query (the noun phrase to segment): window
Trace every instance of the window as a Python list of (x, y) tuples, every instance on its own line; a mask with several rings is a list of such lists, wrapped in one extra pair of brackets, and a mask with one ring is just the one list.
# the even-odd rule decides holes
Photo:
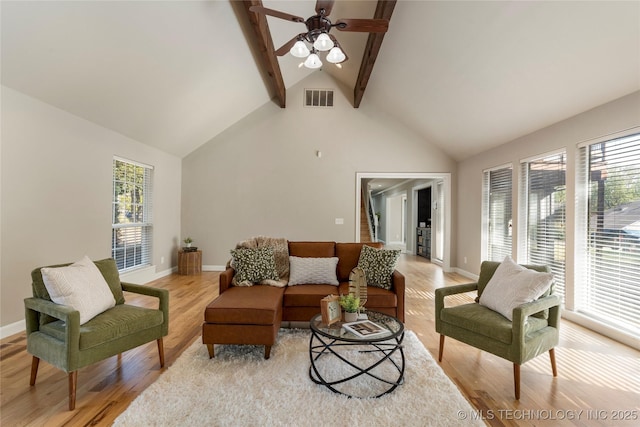
[(115, 260), (120, 271), (126, 270), (151, 264), (152, 230), (152, 167), (122, 159), (114, 158), (113, 163), (112, 229), (112, 256)]
[(554, 292), (564, 300), (565, 286), (565, 239), (566, 223), (565, 219), (566, 197), (566, 155), (564, 151), (532, 160), (525, 161), (521, 163), (522, 182), (520, 199), (523, 203), (523, 215), (526, 231), (523, 233), (525, 237), (523, 250), (525, 254), (526, 263), (544, 265), (549, 266), (554, 274), (555, 285)]
[(580, 202), (578, 224), (582, 238), (579, 247), (584, 247), (585, 259), (580, 263), (586, 266), (579, 281), (577, 308), (580, 312), (618, 329), (640, 336), (640, 146), (640, 134), (627, 136), (582, 146), (579, 150), (579, 176), (584, 196), (578, 198)]
[(501, 261), (508, 255), (512, 255), (512, 165), (506, 166), (484, 172), (483, 205), (483, 210), (485, 241), (484, 249), (487, 255), (482, 258), (493, 261)]

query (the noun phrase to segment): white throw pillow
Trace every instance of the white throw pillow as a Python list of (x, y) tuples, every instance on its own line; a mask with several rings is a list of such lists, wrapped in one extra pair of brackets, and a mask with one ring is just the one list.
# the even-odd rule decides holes
[(338, 257), (329, 257), (315, 258), (290, 256), (290, 275), (288, 285), (291, 286), (301, 284), (325, 284), (338, 286), (339, 284), (337, 277), (336, 269), (338, 261)]
[(480, 298), (479, 303), (501, 314), (510, 320), (512, 320), (513, 309), (522, 304), (534, 301), (544, 294), (549, 288), (553, 279), (553, 274), (532, 270), (515, 263), (511, 257), (507, 256), (501, 264), (499, 265), (494, 274), (487, 284)]
[(84, 324), (92, 318), (110, 308), (115, 306), (116, 301), (106, 281), (94, 263), (86, 255), (82, 260), (65, 267), (49, 268), (41, 268), (43, 281), (52, 301), (58, 304), (70, 306), (80, 312), (80, 324)]

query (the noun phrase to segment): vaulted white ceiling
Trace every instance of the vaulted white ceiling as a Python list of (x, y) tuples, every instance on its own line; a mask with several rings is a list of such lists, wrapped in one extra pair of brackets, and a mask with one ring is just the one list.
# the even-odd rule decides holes
[[(401, 1), (397, 4), (362, 102), (368, 107), (384, 110), (458, 161), (640, 89), (640, 1), (541, 2), (537, 1), (463, 2)], [(1, 1), (1, 26), (2, 84), (135, 139), (181, 157), (189, 153), (270, 100), (269, 95), (246, 37), (251, 35), (238, 21), (239, 5), (226, 1), (177, 1), (59, 2)], [(350, 58), (342, 70), (324, 67), (341, 84), (353, 88), (366, 39), (366, 34), (335, 32)], [(376, 1), (336, 1), (330, 18), (372, 18)], [(268, 17), (276, 49), (304, 29), (303, 25)], [(264, 6), (307, 18), (314, 14), (315, 1), (264, 1)], [(279, 59), (285, 85), (288, 89), (314, 71), (297, 68), (298, 61), (288, 55)]]

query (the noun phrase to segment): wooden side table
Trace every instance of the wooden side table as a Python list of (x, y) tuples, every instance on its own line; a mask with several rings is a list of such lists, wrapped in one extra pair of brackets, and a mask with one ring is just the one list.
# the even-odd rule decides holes
[(200, 274), (202, 271), (202, 250), (190, 251), (185, 251), (181, 249), (178, 252), (178, 274), (185, 275), (191, 275)]

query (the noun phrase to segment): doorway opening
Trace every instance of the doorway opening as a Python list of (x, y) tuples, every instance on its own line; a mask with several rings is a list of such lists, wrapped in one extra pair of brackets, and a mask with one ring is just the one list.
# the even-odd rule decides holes
[(396, 249), (406, 251), (407, 237), (407, 195), (405, 191), (400, 193), (386, 198), (386, 202), (385, 217), (386, 221), (385, 232), (385, 246)]
[[(445, 272), (451, 272), (451, 173), (356, 173), (356, 241), (365, 241), (361, 236), (372, 236), (373, 241), (380, 241), (392, 247), (403, 244), (405, 253), (418, 254), (419, 227), (429, 228), (429, 249), (431, 262), (441, 265)], [(431, 197), (428, 204), (428, 213), (425, 217), (423, 205), (419, 216), (418, 192), (426, 188), (430, 190)], [(364, 208), (370, 213), (365, 221), (361, 213)], [(391, 207), (387, 210), (388, 203), (396, 208)], [(419, 217), (431, 220), (419, 220)], [(364, 228), (369, 227), (369, 232)]]

